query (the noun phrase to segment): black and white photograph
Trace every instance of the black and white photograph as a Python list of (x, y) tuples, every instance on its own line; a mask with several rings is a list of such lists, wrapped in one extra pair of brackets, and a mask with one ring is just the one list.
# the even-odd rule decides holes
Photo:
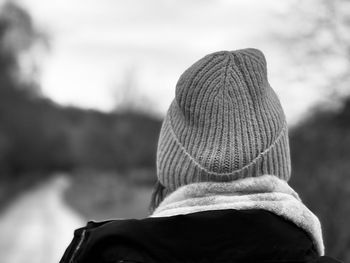
[(23, 0), (0, 0), (0, 263), (343, 263), (350, 262), (350, 0)]

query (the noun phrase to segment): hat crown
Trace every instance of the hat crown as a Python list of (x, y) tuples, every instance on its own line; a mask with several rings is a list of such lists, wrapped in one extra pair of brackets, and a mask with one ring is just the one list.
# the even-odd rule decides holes
[(290, 175), (290, 167), (288, 138), (284, 113), (277, 96), (270, 86), (267, 79), (266, 60), (261, 51), (254, 49), (244, 49), (244, 50), (216, 52), (206, 56), (195, 63), (182, 74), (176, 86), (176, 96), (169, 109), (163, 125), (159, 140), (157, 157), (158, 177), (163, 184), (171, 189), (193, 182), (206, 181), (228, 181), (251, 176), (257, 176), (268, 173), (287, 180)]
[[(269, 85), (267, 78), (266, 61), (262, 52), (256, 49), (245, 49), (234, 51), (222, 51), (213, 53), (206, 56), (195, 63), (184, 72), (180, 77), (176, 86), (176, 95), (175, 100), (185, 116), (195, 122), (202, 115), (213, 109), (199, 106), (206, 103), (208, 99), (215, 104), (229, 103), (237, 106), (244, 97), (252, 97), (251, 93), (254, 93), (253, 103), (258, 103), (258, 100), (264, 100), (268, 96), (267, 89)], [(256, 82), (256, 87), (251, 87), (251, 82)]]

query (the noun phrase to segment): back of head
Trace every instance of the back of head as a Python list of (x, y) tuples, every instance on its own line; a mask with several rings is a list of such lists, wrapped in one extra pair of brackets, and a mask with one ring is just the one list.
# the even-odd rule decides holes
[(248, 177), (257, 177), (265, 174), (274, 175), (287, 181), (290, 177), (290, 159), (287, 127), (284, 113), (278, 98), (269, 84), (267, 77), (266, 61), (262, 52), (255, 49), (242, 49), (244, 50), (215, 52), (204, 57), (191, 66), (181, 75), (176, 87), (176, 96), (170, 106), (163, 123), (159, 138), (157, 156), (157, 174), (160, 185), (169, 193), (181, 186), (197, 182), (226, 182)]

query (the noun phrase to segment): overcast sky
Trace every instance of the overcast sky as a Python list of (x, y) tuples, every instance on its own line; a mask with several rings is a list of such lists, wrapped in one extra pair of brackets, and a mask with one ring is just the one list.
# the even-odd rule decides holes
[(174, 95), (176, 81), (182, 72), (194, 62), (209, 53), (220, 50), (231, 50), (248, 47), (261, 48), (267, 57), (270, 82), (280, 97), (285, 108), (288, 119), (292, 122), (300, 116), (305, 109), (315, 101), (315, 94), (313, 90), (303, 91), (302, 97), (299, 93), (304, 87), (291, 87), (280, 74), (284, 62), (275, 46), (267, 36), (276, 21), (274, 16), (288, 11), (288, 1), (270, 0), (124, 0), (18, 0), (31, 14), (36, 24), (49, 35), (51, 47), (42, 63), (40, 82), (45, 95), (62, 104), (90, 108), (95, 108), (105, 111), (112, 110), (120, 96), (122, 86), (130, 89), (127, 95), (139, 102), (151, 105), (153, 111), (164, 114)]

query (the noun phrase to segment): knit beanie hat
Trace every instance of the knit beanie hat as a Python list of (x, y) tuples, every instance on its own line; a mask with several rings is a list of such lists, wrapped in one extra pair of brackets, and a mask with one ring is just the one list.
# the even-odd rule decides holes
[(168, 110), (162, 125), (158, 143), (157, 160), (157, 172), (158, 180), (168, 191), (172, 191), (181, 186), (197, 182), (226, 182), (248, 177), (257, 177), (265, 174), (274, 175), (287, 181), (290, 177), (290, 157), (287, 126), (284, 113), (278, 98), (268, 82), (267, 77), (266, 61), (262, 52), (255, 49), (244, 49), (235, 51), (223, 51), (210, 54), (199, 60), (185, 71), (181, 76), (176, 85), (176, 95)]

